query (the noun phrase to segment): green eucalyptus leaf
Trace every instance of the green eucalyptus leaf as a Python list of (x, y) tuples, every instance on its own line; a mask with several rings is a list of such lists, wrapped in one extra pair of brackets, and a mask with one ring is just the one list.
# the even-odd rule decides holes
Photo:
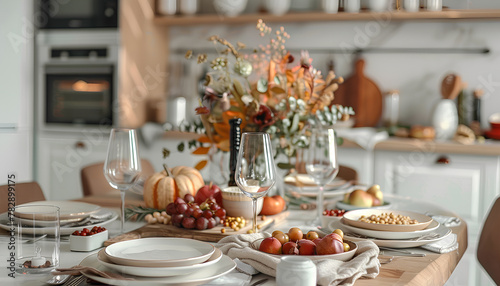
[(296, 166), (294, 164), (288, 163), (279, 163), (278, 162), (277, 167), (281, 169), (288, 170), (292, 169)]
[(185, 144), (186, 143), (182, 142), (177, 146), (177, 149), (179, 152), (183, 152), (185, 148)]

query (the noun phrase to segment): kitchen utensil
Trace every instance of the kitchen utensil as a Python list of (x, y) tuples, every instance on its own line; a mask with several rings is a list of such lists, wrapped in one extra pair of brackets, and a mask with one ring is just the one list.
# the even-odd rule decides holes
[(71, 275), (54, 275), (54, 276), (50, 278), (50, 279), (46, 281), (47, 284), (52, 285), (61, 285), (65, 283), (68, 279), (72, 277)]
[(457, 97), (460, 92), (462, 88), (462, 84), (461, 77), (455, 74), (447, 74), (443, 79), (441, 85), (441, 92), (443, 99), (449, 99), (453, 100)]
[(44, 234), (40, 236), (33, 239), (29, 239), (24, 242), (24, 243), (28, 244), (30, 243), (34, 243), (43, 239), (48, 236), (46, 235), (48, 234)]
[(364, 75), (365, 59), (360, 58), (355, 62), (354, 73), (345, 79), (344, 83), (340, 84), (338, 89), (335, 93), (335, 98), (333, 103), (352, 107), (356, 113), (355, 118), (356, 121), (354, 127), (372, 127), (377, 125), (382, 113), (383, 104), (382, 93), (374, 81)]
[(421, 257), (425, 257), (427, 255), (423, 253), (418, 253), (412, 252), (407, 250), (397, 249), (386, 247), (379, 246), (379, 249), (384, 250), (396, 252), (403, 254), (405, 254), (405, 256)]

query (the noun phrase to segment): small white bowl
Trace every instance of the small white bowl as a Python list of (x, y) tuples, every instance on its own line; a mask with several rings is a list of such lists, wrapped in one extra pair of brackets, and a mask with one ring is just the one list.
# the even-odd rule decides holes
[(328, 229), (329, 225), (334, 221), (337, 222), (341, 220), (343, 216), (330, 216), (322, 215), (321, 219), (321, 223), (322, 229)]
[(104, 242), (108, 239), (108, 230), (103, 231), (93, 235), (85, 236), (70, 235), (70, 251), (80, 251), (85, 252), (94, 250), (102, 247)]
[[(227, 187), (222, 190), (222, 195), (223, 207), (226, 211), (227, 216), (236, 217), (253, 218), (253, 213), (252, 198), (248, 197), (241, 192), (238, 187)], [(263, 199), (259, 198), (257, 201), (257, 214), (259, 214), (262, 209), (263, 203)]]

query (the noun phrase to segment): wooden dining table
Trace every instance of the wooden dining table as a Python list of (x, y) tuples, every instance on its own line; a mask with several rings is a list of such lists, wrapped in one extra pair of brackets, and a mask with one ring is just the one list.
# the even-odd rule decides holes
[[(458, 250), (447, 253), (440, 254), (428, 251), (421, 248), (410, 248), (409, 250), (416, 252), (424, 253), (426, 257), (411, 257), (399, 255), (395, 251), (385, 255), (394, 256), (393, 261), (381, 265), (379, 275), (373, 279), (361, 278), (356, 281), (354, 285), (358, 286), (369, 285), (416, 285), (420, 286), (425, 285), (433, 286), (438, 285), (444, 285), (459, 262), (467, 248), (467, 225), (462, 218), (460, 225), (450, 228), (457, 236), (458, 246)], [(437, 205), (420, 200), (395, 196), (389, 194), (385, 196), (392, 204), (392, 208), (403, 210), (414, 211), (423, 213), (428, 212), (438, 215), (455, 216), (457, 215)], [(78, 201), (86, 202), (96, 204), (107, 207), (118, 207), (120, 204), (120, 197), (118, 192), (112, 192), (78, 199)], [(292, 210), (288, 218), (276, 224), (273, 229), (279, 229), (286, 230), (290, 227), (304, 224), (303, 218), (314, 216), (315, 211)], [(144, 205), (144, 203), (139, 195), (133, 194), (127, 196), (126, 201), (126, 205)], [(271, 279), (263, 285), (275, 285), (274, 277), (269, 277), (263, 274), (259, 274), (254, 277), (252, 281), (257, 281), (263, 277)]]

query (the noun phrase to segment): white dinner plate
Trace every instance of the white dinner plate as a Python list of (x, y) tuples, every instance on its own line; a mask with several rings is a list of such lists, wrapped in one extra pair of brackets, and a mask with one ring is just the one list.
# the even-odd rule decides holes
[[(23, 224), (23, 225), (41, 227), (49, 227), (53, 226), (55, 221), (51, 221), (37, 220), (15, 217), (14, 215), (14, 220), (16, 223), (19, 222)], [(82, 221), (86, 217), (77, 217), (79, 218), (75, 218), (60, 220), (60, 225)]]
[[(94, 213), (99, 215), (99, 217), (105, 217), (104, 221), (97, 223), (92, 223), (88, 225), (82, 226), (67, 227), (61, 226), (60, 229), (60, 235), (68, 235), (72, 234), (76, 230), (80, 231), (84, 228), (91, 228), (95, 226), (105, 226), (117, 219), (118, 215), (117, 213), (111, 210), (105, 208), (101, 208), (98, 213)], [(42, 234), (55, 235), (55, 229), (51, 227), (23, 227), (23, 233), (28, 234)], [(15, 223), (11, 226), (8, 220), (8, 212), (0, 214), (0, 228), (7, 230), (11, 230), (12, 226), (17, 230), (17, 224)]]
[(338, 201), (336, 204), (336, 208), (341, 209), (348, 211), (362, 209), (388, 209), (391, 207), (391, 203), (387, 201), (383, 201), (385, 202), (380, 206), (368, 207), (362, 207), (356, 206), (349, 204), (345, 203), (342, 201)]
[(334, 222), (330, 223), (327, 228), (332, 231), (338, 228), (344, 230), (344, 232), (348, 233), (350, 232), (366, 236), (373, 238), (384, 239), (410, 239), (420, 237), (424, 235), (428, 234), (436, 230), (440, 225), (437, 221), (433, 220), (426, 229), (416, 231), (406, 232), (379, 231), (360, 228), (348, 225), (339, 220)]
[(211, 266), (218, 262), (223, 256), (222, 251), (217, 248), (210, 258), (206, 261), (202, 263), (187, 266), (169, 267), (139, 267), (123, 265), (116, 264), (111, 262), (105, 254), (105, 250), (103, 249), (98, 252), (97, 258), (99, 262), (109, 268), (121, 273), (138, 276), (147, 277), (166, 277), (171, 276), (184, 275), (199, 271), (203, 269)]
[[(372, 241), (377, 245), (382, 247), (401, 248), (405, 248), (418, 247), (427, 244), (436, 242), (445, 238), (453, 232), (448, 228), (441, 224), (440, 224), (434, 232), (439, 236), (430, 239), (414, 240), (409, 239), (405, 240), (404, 239), (400, 240), (373, 239), (368, 239)], [(352, 237), (344, 233), (344, 238), (355, 241), (366, 240), (365, 238)]]
[(86, 273), (84, 275), (89, 278), (99, 282), (111, 285), (135, 286), (162, 285), (193, 286), (206, 283), (230, 272), (236, 267), (236, 263), (232, 259), (225, 255), (216, 263), (210, 266), (195, 272), (188, 275), (184, 275), (167, 277), (144, 277), (128, 275), (109, 268), (101, 264), (97, 258), (97, 253), (90, 255), (83, 259), (79, 265), (97, 268), (98, 270), (111, 272), (122, 275), (127, 278), (131, 278), (134, 280), (124, 280), (110, 279)]
[[(343, 222), (352, 226), (360, 228), (382, 231), (403, 232), (407, 232), (425, 229), (432, 221), (432, 218), (424, 214), (419, 213), (415, 212), (395, 210), (375, 209), (363, 209), (359, 210), (355, 210), (346, 212), (343, 217)], [(363, 216), (368, 217), (372, 215), (378, 216), (384, 213), (392, 213), (396, 215), (408, 216), (411, 219), (415, 219), (419, 223), (411, 224), (378, 224), (365, 222), (358, 220)]]
[(22, 213), (28, 211), (32, 212), (36, 212), (37, 208), (36, 205), (51, 206), (56, 206), (60, 208), (60, 220), (65, 220), (69, 219), (82, 218), (86, 217), (95, 212), (99, 211), (101, 207), (97, 205), (82, 202), (66, 201), (36, 201), (34, 202), (26, 203), (18, 206), (28, 206), (27, 208), (23, 208), (23, 212), (15, 211), (15, 216), (21, 218), (32, 219), (32, 216), (24, 213)]
[(105, 248), (105, 254), (113, 263), (123, 265), (145, 267), (169, 267), (186, 266), (204, 262), (209, 259), (216, 249), (212, 244), (192, 239), (182, 238), (151, 237), (119, 242), (113, 244)]
[[(285, 186), (287, 191), (294, 192), (302, 196), (309, 197), (316, 197), (318, 192), (319, 188), (309, 177), (305, 174), (299, 174), (299, 182), (307, 182), (307, 184), (300, 185), (300, 186), (296, 184), (296, 180), (293, 176), (289, 176), (285, 177)], [(353, 186), (351, 182), (339, 178), (335, 178), (331, 183), (326, 185), (323, 193), (325, 198), (336, 197), (352, 191)]]

